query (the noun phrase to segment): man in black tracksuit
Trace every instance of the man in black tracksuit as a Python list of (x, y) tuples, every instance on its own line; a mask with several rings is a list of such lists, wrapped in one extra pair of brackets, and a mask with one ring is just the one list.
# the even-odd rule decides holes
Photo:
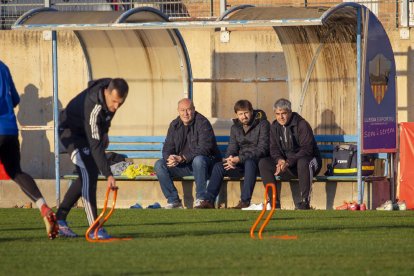
[[(60, 116), (59, 133), (60, 139), (63, 145), (67, 150), (73, 163), (75, 164), (79, 177), (69, 188), (56, 214), (59, 226), (59, 236), (74, 237), (78, 236), (67, 226), (66, 218), (73, 205), (82, 197), (89, 225), (91, 225), (97, 217), (96, 194), (97, 179), (100, 172), (107, 178), (108, 186), (116, 188), (115, 180), (111, 172), (110, 167), (105, 155), (105, 150), (109, 143), (108, 137), (108, 133), (112, 119), (116, 111), (124, 102), (128, 93), (128, 85), (124, 79), (116, 78), (114, 79), (106, 78), (90, 82), (88, 88), (83, 91), (70, 101), (66, 108), (62, 111)], [(99, 238), (109, 237), (103, 229), (99, 229)]]
[(306, 210), (310, 208), (310, 192), (313, 176), (318, 174), (321, 168), (321, 157), (311, 128), (308, 122), (295, 112), (292, 112), (290, 100), (280, 99), (275, 102), (273, 109), (276, 119), (272, 124), (270, 128), (270, 158), (265, 158), (259, 161), (259, 165), (260, 173), (264, 184), (272, 183), (276, 184), (275, 175), (279, 175), (283, 180), (287, 180), (298, 177), (301, 194), (301, 202), (296, 204), (296, 209)]
[(253, 110), (252, 104), (247, 100), (239, 100), (234, 107), (237, 118), (232, 120), (234, 123), (231, 128), (229, 144), (226, 153), (225, 159), (221, 162), (215, 164), (210, 179), (207, 189), (208, 199), (203, 201), (198, 208), (214, 208), (214, 203), (215, 199), (219, 193), (224, 175), (239, 177), (244, 176), (244, 180), (239, 203), (233, 208), (240, 209), (249, 207), (255, 184), (258, 173), (258, 163), (260, 159), (269, 155), (269, 125), (265, 112), (261, 110)]

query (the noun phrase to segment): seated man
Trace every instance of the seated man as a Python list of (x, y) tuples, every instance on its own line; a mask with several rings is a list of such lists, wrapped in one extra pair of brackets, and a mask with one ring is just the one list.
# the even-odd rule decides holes
[(238, 209), (249, 207), (254, 188), (258, 171), (258, 163), (261, 158), (268, 156), (269, 152), (269, 129), (270, 125), (264, 112), (260, 110), (253, 110), (252, 104), (247, 100), (240, 100), (235, 103), (234, 110), (238, 118), (233, 120), (234, 124), (231, 128), (230, 139), (225, 158), (223, 162), (215, 163), (207, 190), (207, 200), (202, 201), (199, 208), (214, 208), (214, 203), (215, 199), (219, 193), (224, 175), (239, 177), (244, 176), (244, 181), (241, 193), (241, 201), (233, 208)]
[(287, 180), (298, 177), (301, 194), (301, 202), (296, 204), (296, 209), (305, 210), (310, 209), (310, 192), (313, 176), (318, 174), (321, 168), (321, 157), (311, 128), (308, 122), (295, 112), (292, 112), (290, 101), (282, 98), (275, 102), (273, 109), (276, 119), (272, 124), (270, 128), (270, 157), (266, 158), (260, 160), (259, 165), (260, 173), (264, 184), (271, 183), (276, 183), (275, 175), (279, 175), (283, 180)]
[(157, 161), (154, 167), (164, 195), (167, 199), (166, 209), (182, 208), (183, 206), (173, 182), (173, 177), (180, 177), (194, 175), (196, 187), (196, 198), (195, 207), (204, 199), (206, 190), (207, 182), (210, 170), (213, 164), (221, 158), (212, 126), (206, 117), (195, 111), (193, 103), (190, 99), (184, 98), (178, 102), (178, 110), (179, 116), (171, 122), (162, 151), (163, 158)]

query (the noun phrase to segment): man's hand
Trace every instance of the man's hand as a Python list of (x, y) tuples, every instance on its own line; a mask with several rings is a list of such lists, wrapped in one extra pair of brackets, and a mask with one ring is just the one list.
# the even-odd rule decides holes
[(174, 167), (181, 163), (185, 161), (184, 157), (183, 156), (175, 155), (170, 155), (167, 160), (167, 166), (170, 167)]
[(279, 175), (280, 173), (285, 171), (289, 165), (289, 164), (286, 160), (280, 159), (279, 158), (277, 165), (276, 163), (276, 167), (274, 175)]
[(108, 188), (112, 189), (113, 190), (119, 188), (116, 185), (116, 181), (114, 177), (112, 176), (113, 175), (109, 176), (107, 180)]
[(232, 157), (234, 156), (229, 156), (229, 157), (224, 159), (223, 161), (223, 165), (225, 170), (235, 169), (237, 164), (241, 161), (240, 160), (238, 156)]

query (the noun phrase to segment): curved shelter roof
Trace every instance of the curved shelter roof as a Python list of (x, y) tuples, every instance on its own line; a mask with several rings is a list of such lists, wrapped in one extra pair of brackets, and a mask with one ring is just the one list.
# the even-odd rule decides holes
[(356, 10), (353, 5), (341, 5), (334, 8), (318, 7), (254, 7), (250, 6), (240, 9), (231, 10), (220, 20), (229, 21), (252, 20), (280, 20), (286, 22), (312, 22), (316, 24), (279, 25), (273, 27), (277, 34), (282, 45), (288, 72), (289, 93), (293, 105), (293, 109), (298, 111), (315, 126), (320, 124), (322, 111), (329, 108), (335, 114), (340, 114), (345, 110), (350, 111), (347, 115), (347, 123), (341, 124), (345, 132), (351, 134), (356, 132), (356, 102), (357, 50), (356, 43), (357, 21)]
[[(331, 8), (319, 7), (265, 7), (241, 6), (228, 11), (219, 20), (229, 22), (266, 21), (279, 23), (272, 26), (276, 32), (282, 45), (287, 67), (289, 81), (289, 92), (294, 108), (304, 115), (316, 129), (316, 134), (357, 134), (361, 137), (360, 150), (367, 152), (395, 152), (397, 131), (396, 110), (396, 73), (394, 56), (388, 36), (377, 17), (367, 8), (355, 3), (343, 3)], [(336, 122), (335, 114), (340, 122)]]
[[(190, 63), (186, 47), (179, 31), (175, 29), (154, 30), (122, 29), (92, 30), (87, 28), (74, 31), (81, 44), (87, 62), (90, 80), (105, 77), (121, 77), (127, 79), (131, 91), (125, 104), (131, 106), (137, 116), (134, 121), (139, 124), (137, 134), (145, 135), (158, 134), (164, 134), (165, 129), (157, 130), (157, 126), (163, 125), (176, 115), (176, 104), (179, 99), (185, 97), (192, 97), (192, 76)], [(150, 8), (139, 8), (130, 10), (124, 13), (116, 11), (88, 12), (62, 12), (47, 8), (33, 10), (24, 15), (16, 22), (15, 26), (51, 25), (56, 26), (77, 26), (123, 24), (157, 22), (168, 22), (168, 18), (156, 9)], [(132, 122), (117, 122), (116, 125), (129, 124)], [(119, 112), (126, 112), (127, 108), (122, 108)], [(163, 105), (154, 104), (163, 100)], [(114, 120), (119, 119), (117, 115)]]

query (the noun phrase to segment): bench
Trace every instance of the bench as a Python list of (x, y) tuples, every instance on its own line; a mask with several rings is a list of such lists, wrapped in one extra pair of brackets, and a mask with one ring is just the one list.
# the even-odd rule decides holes
[[(127, 158), (136, 159), (158, 159), (162, 158), (162, 148), (165, 140), (165, 136), (110, 136), (110, 144), (107, 150), (109, 152), (115, 152), (122, 155)], [(332, 153), (335, 145), (345, 143), (356, 143), (358, 138), (356, 135), (314, 135), (323, 159), (328, 159), (328, 161), (332, 159)], [(357, 176), (329, 176), (319, 175), (314, 178), (314, 182), (358, 182)], [(383, 174), (378, 176), (363, 176), (362, 181), (372, 181), (384, 179), (388, 177), (388, 155), (380, 152), (376, 157), (385, 161), (385, 169)], [(143, 181), (153, 181), (158, 179), (155, 175), (153, 176), (138, 176), (132, 179), (125, 176), (115, 176), (116, 180)], [(220, 151), (224, 153), (226, 150), (229, 139), (229, 136), (216, 136)], [(71, 174), (67, 175), (64, 175), (63, 178), (72, 180), (77, 178), (78, 174)], [(194, 176), (187, 176), (174, 180), (190, 181), (194, 180)], [(227, 177), (223, 180), (237, 180), (232, 178)], [(322, 168), (321, 173), (325, 172), (326, 164), (324, 169)], [(99, 176), (99, 179), (104, 179), (104, 176)], [(256, 180), (261, 181), (260, 176)]]

